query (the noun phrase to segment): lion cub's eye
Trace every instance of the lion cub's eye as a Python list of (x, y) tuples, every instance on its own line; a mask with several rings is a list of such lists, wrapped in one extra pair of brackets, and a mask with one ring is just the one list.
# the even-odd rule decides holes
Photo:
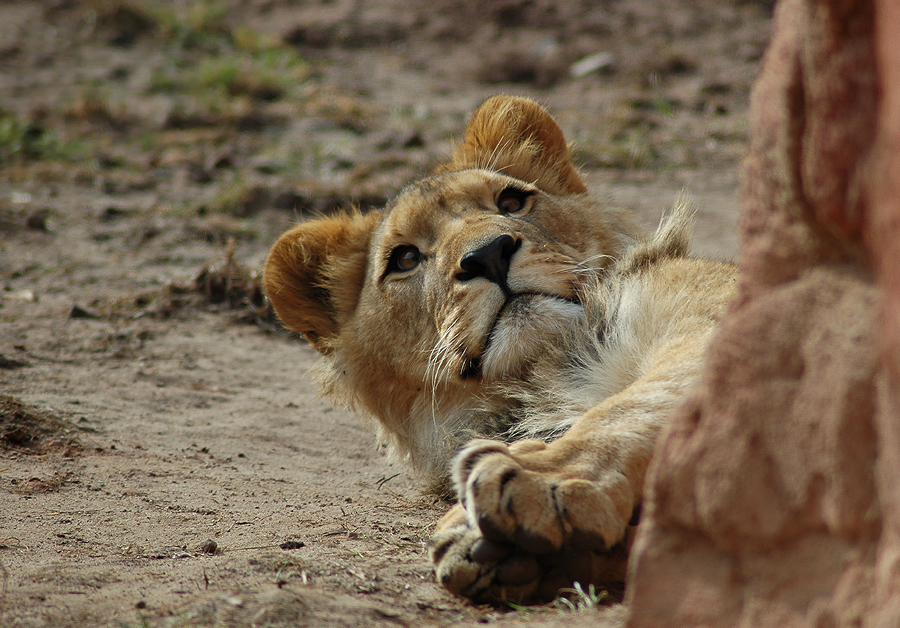
[(393, 250), (389, 259), (386, 273), (399, 272), (406, 272), (414, 269), (422, 261), (422, 255), (416, 247), (411, 245), (402, 245)]
[(514, 188), (507, 188), (500, 193), (497, 199), (496, 204), (501, 213), (506, 214), (515, 213), (522, 210), (525, 206), (530, 193)]

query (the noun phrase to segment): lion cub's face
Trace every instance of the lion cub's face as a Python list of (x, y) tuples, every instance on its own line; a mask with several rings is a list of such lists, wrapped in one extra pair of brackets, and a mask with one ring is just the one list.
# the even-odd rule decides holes
[(558, 126), (544, 109), (527, 99), (495, 97), (476, 111), (451, 161), (430, 177), (408, 186), (384, 211), (340, 215), (304, 223), (283, 235), (272, 249), (264, 272), (267, 292), (282, 320), (330, 358), (329, 389), (341, 391), (370, 410), (404, 450), (419, 447), (425, 430), (432, 440), (441, 436), (434, 426), (462, 421), (460, 417), (493, 382), (515, 380), (553, 347), (582, 316), (581, 294), (584, 283), (591, 283), (633, 235), (631, 223), (590, 196), (569, 158), (569, 150)]
[[(442, 173), (410, 186), (388, 208), (372, 237), (365, 283), (361, 291), (359, 321), (365, 327), (379, 327), (393, 339), (391, 364), (403, 364), (404, 375), (433, 387), (471, 380), (485, 382), (517, 375), (581, 316), (579, 286), (606, 264), (615, 247), (598, 205), (581, 194), (577, 202), (545, 192), (534, 184), (482, 169)], [(383, 329), (386, 312), (394, 324), (390, 330)]]

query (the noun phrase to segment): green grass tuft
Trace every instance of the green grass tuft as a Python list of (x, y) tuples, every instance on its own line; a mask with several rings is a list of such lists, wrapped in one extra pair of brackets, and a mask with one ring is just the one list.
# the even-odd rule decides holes
[(603, 590), (596, 591), (594, 584), (590, 584), (586, 592), (580, 582), (575, 582), (573, 588), (569, 588), (560, 590), (560, 596), (554, 601), (554, 605), (561, 610), (574, 611), (584, 610), (594, 608), (604, 603), (607, 599), (609, 595), (607, 591)]
[(42, 126), (37, 120), (23, 120), (10, 111), (0, 109), (0, 167), (18, 162), (44, 160), (70, 160), (76, 158), (78, 149), (77, 144), (62, 141), (56, 134)]

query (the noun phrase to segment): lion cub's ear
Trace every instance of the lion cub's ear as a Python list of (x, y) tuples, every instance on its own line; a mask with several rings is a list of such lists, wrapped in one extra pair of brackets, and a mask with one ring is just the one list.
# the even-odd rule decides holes
[(559, 126), (547, 110), (530, 99), (501, 95), (486, 100), (473, 114), (466, 128), (464, 141), (454, 147), (451, 161), (438, 169), (438, 172), (475, 168), (489, 169), (534, 183), (544, 190), (555, 194), (584, 193), (587, 188), (572, 162), (569, 148)]
[(337, 334), (341, 326), (355, 310), (365, 277), (369, 241), (374, 228), (380, 219), (380, 212), (373, 211), (366, 214), (340, 214), (303, 223), (283, 234), (272, 247), (265, 264), (264, 275), (265, 290), (278, 316), (288, 328), (305, 335), (306, 339), (320, 352), (327, 353), (330, 347), (328, 341)]

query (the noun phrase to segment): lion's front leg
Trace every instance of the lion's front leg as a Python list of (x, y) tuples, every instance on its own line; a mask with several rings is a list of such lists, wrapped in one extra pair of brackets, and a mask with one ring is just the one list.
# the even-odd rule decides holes
[(440, 582), (453, 592), (475, 599), (482, 597), (511, 599), (510, 592), (520, 600), (535, 601), (552, 597), (560, 587), (570, 587), (576, 582), (606, 586), (623, 581), (627, 554), (640, 509), (644, 477), (651, 458), (657, 436), (675, 400), (683, 394), (688, 378), (672, 378), (669, 369), (659, 369), (584, 414), (566, 434), (551, 443), (529, 440), (508, 445), (500, 441), (480, 439), (469, 442), (454, 459), (453, 478), (460, 501), (443, 524), (431, 547)]

